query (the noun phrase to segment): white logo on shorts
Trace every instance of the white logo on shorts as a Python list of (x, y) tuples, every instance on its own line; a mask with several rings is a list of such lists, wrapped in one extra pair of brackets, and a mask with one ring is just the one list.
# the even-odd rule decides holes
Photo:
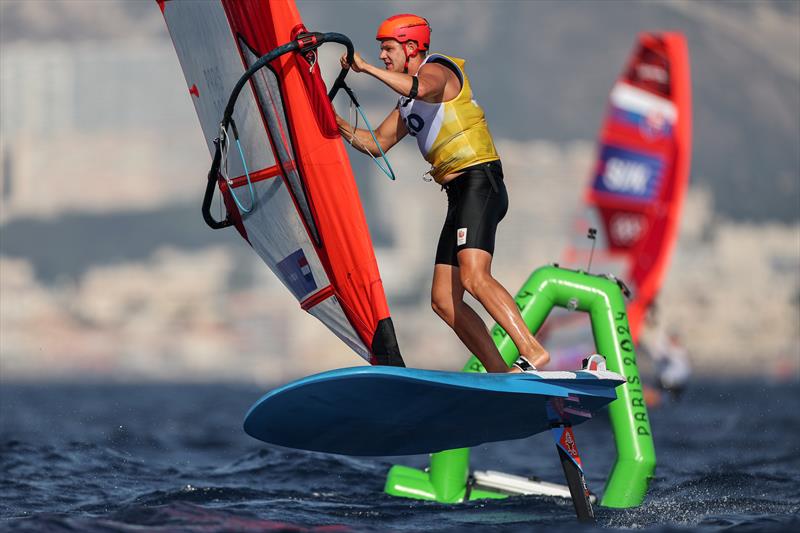
[(457, 245), (459, 246), (464, 245), (466, 244), (467, 234), (467, 228), (459, 228), (457, 231)]

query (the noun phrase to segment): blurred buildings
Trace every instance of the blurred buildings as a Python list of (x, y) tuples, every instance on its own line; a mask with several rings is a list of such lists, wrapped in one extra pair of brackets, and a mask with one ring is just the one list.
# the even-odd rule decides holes
[(2, 152), (2, 222), (15, 217), (54, 217), (67, 212), (101, 213), (122, 210), (150, 210), (187, 200), (192, 197), (196, 177), (206, 156), (200, 132), (187, 128), (192, 112), (191, 102), (182, 89), (185, 83), (170, 42), (161, 41), (155, 44), (112, 43), (12, 43), (2, 45)]

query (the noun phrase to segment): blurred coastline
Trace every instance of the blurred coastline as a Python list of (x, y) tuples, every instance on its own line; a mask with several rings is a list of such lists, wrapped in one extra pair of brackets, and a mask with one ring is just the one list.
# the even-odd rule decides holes
[[(236, 236), (206, 230), (198, 213), (209, 156), (171, 43), (155, 4), (144, 9), (115, 1), (101, 5), (132, 28), (131, 35), (108, 32), (84, 38), (51, 34), (51, 40), (28, 39), (18, 25), (28, 23), (34, 36), (44, 31), (38, 18), (51, 3), (1, 2), (0, 13), (5, 36), (0, 44), (2, 138), (0, 145), (0, 377), (3, 381), (54, 379), (233, 381), (272, 383), (331, 368), (364, 364), (312, 317), (302, 312), (294, 299)], [(731, 189), (757, 190), (738, 216), (720, 192), (728, 168), (704, 165), (703, 135), (695, 137), (696, 170), (685, 204), (680, 236), (658, 305), (662, 322), (681, 332), (698, 374), (755, 375), (797, 380), (800, 376), (800, 132), (790, 117), (800, 118), (800, 10), (775, 2), (752, 7), (761, 32), (751, 51), (775, 40), (778, 57), (771, 64), (781, 82), (760, 87), (765, 101), (775, 97), (789, 107), (781, 110), (784, 126), (763, 118), (772, 128), (750, 134), (777, 138), (793, 152), (767, 153), (718, 124), (708, 94), (695, 100), (697, 128), (714, 126), (733, 157), (752, 148), (753, 167), (765, 169), (742, 186), (731, 171)], [(427, 169), (412, 142), (404, 141), (389, 154), (399, 179), (391, 184), (360, 154), (351, 152), (402, 351), (409, 366), (458, 370), (468, 355), (450, 330), (430, 310), (428, 294), (436, 241), (445, 210), (444, 192), (420, 179)], [(584, 89), (593, 111), (579, 136), (566, 127), (550, 136), (532, 127), (529, 136), (517, 135), (519, 126), (488, 117), (496, 136), (512, 201), (510, 213), (500, 226), (493, 273), (513, 293), (536, 267), (559, 260), (594, 157), (594, 137), (610, 85), (626, 57), (625, 52), (607, 57), (603, 78)], [(680, 26), (682, 19), (735, 33), (735, 16), (706, 2), (694, 7), (678, 2), (666, 22)], [(374, 124), (393, 104), (393, 97), (370, 80), (353, 79)], [(94, 27), (96, 2), (52, 2), (78, 26)], [(525, 101), (499, 102), (490, 94), (492, 75), (470, 70), (484, 102), (493, 101), (493, 106), (524, 106)], [(443, 37), (458, 30), (444, 4), (430, 9)], [(329, 14), (323, 2), (298, 2), (309, 27)], [(359, 36), (378, 14), (395, 10), (397, 3), (378, 9), (373, 6), (358, 29)], [(744, 112), (738, 127), (748, 130), (759, 111)], [(730, 70), (747, 77), (745, 58)], [(694, 62), (694, 76), (703, 78), (703, 62)], [(328, 53), (324, 65), (330, 73), (336, 57)], [(371, 40), (353, 37), (362, 48), (373, 44)], [(770, 38), (769, 23), (780, 31)], [(570, 4), (566, 15), (578, 17)], [(737, 87), (720, 87), (721, 95)]]

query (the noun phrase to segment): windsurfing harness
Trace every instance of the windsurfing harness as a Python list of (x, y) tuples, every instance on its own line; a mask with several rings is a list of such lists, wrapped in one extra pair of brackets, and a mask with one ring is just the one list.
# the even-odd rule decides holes
[[(186, 1), (158, 0), (179, 58), (213, 160), (203, 204), (203, 217), (215, 229), (233, 226), (299, 301), (301, 308), (317, 318), (358, 354), (372, 364), (403, 365), (358, 191), (330, 101), (344, 84), (346, 70), (342, 70), (328, 95), (316, 62), (316, 49), (325, 42), (343, 43), (352, 59), (353, 44), (340, 33), (308, 33), (293, 1), (239, 0)], [(218, 186), (226, 211), (224, 219), (216, 220), (211, 213), (212, 198)]]

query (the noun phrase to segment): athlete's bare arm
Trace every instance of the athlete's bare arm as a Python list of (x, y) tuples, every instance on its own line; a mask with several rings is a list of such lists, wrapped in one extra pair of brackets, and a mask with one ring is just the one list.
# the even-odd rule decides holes
[[(427, 102), (438, 103), (456, 96), (461, 88), (458, 79), (448, 68), (438, 64), (432, 63), (423, 65), (417, 73), (418, 85), (416, 98)], [(353, 71), (367, 73), (385, 84), (395, 92), (402, 96), (407, 96), (411, 93), (414, 75), (382, 69), (368, 63), (356, 51), (351, 65), (347, 63), (346, 56), (342, 56), (341, 63), (344, 68), (352, 67)], [(452, 92), (453, 86), (457, 87), (454, 95), (445, 94)]]
[[(406, 127), (401, 118), (398, 110), (394, 109), (375, 130), (375, 135), (383, 152), (386, 152), (392, 147), (400, 141), (408, 132)], [(379, 157), (381, 153), (368, 130), (360, 128), (356, 129), (345, 120), (337, 114), (336, 119), (339, 130), (343, 138), (349, 142), (355, 148), (364, 153)]]
[[(418, 85), (416, 99), (432, 103), (439, 103), (444, 101), (445, 92), (450, 76), (456, 76), (444, 66), (436, 64), (426, 64), (421, 67), (417, 73)], [(385, 84), (394, 91), (403, 96), (409, 96), (412, 86), (413, 75), (383, 70), (368, 64), (364, 71)]]
[[(394, 109), (375, 131), (379, 147), (368, 130), (355, 128), (337, 114), (336, 118), (340, 134), (358, 150), (376, 157), (380, 155), (381, 148), (385, 153), (404, 137), (408, 132), (398, 110)], [(437, 103), (456, 97), (461, 88), (459, 80), (453, 72), (442, 65), (434, 64), (426, 64), (419, 67), (416, 78), (418, 82), (416, 99)], [(343, 68), (352, 68), (354, 72), (366, 73), (381, 81), (400, 95), (408, 96), (412, 89), (414, 77), (408, 74), (376, 68), (368, 63), (356, 52), (350, 64), (345, 54), (339, 59)]]

